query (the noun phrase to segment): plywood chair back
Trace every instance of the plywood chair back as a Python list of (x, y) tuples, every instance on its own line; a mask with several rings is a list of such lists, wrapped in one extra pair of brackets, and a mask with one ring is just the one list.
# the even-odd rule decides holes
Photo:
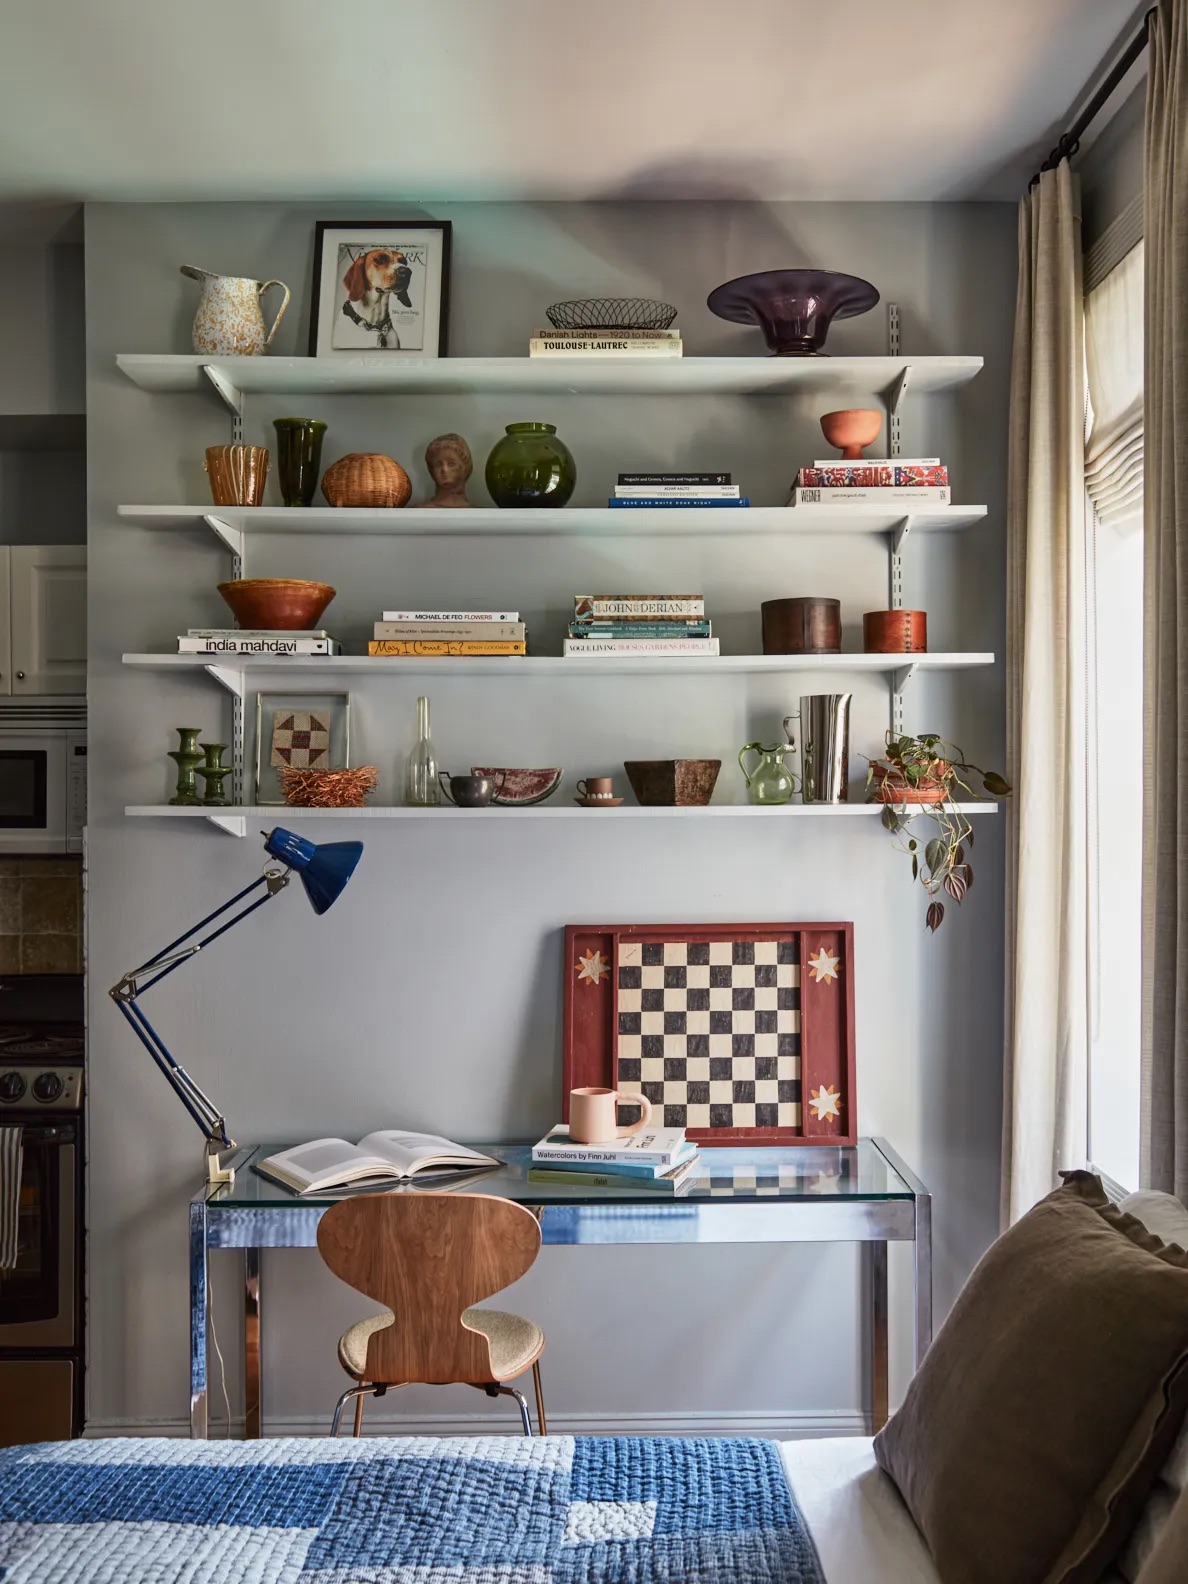
[(464, 1311), (503, 1290), (531, 1268), (541, 1245), (541, 1230), (530, 1209), (489, 1195), (404, 1193), (345, 1200), (328, 1209), (318, 1225), (317, 1243), (324, 1262), (341, 1280), (391, 1310), (395, 1321), (369, 1337), (365, 1379), (372, 1382), (487, 1383), (494, 1381), (488, 1338), (462, 1324)]

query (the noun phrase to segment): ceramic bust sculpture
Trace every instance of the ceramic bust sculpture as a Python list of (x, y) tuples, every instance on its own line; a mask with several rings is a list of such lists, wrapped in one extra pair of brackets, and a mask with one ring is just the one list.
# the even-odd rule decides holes
[(425, 455), (427, 467), (436, 487), (434, 498), (419, 504), (430, 507), (463, 508), (472, 506), (466, 495), (466, 485), (473, 471), (473, 461), (468, 442), (458, 433), (447, 433), (437, 437), (428, 444)]

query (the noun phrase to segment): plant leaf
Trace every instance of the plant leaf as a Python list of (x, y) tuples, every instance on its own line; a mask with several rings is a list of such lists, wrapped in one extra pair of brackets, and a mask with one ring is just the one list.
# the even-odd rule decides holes
[(918, 880), (919, 868), (919, 864), (917, 856), (913, 853), (912, 858), (912, 871), (913, 881)]
[(953, 900), (959, 904), (963, 901), (967, 890), (966, 883), (962, 875), (954, 871), (945, 876), (944, 888)]
[(943, 871), (945, 865), (947, 850), (946, 843), (939, 837), (935, 837), (928, 842), (925, 848), (925, 862), (930, 872), (935, 875)]
[(965, 835), (964, 841), (966, 846), (972, 849), (974, 842), (974, 831), (971, 825)]
[(985, 790), (995, 796), (1006, 796), (1011, 794), (1012, 789), (1009, 783), (1000, 775), (994, 772), (990, 772), (983, 775), (983, 785)]
[(899, 828), (899, 820), (895, 810), (890, 804), (884, 804), (881, 816), (881, 822), (884, 828), (895, 833)]
[(934, 934), (943, 921), (945, 909), (942, 903), (935, 901), (929, 905), (926, 914), (926, 928)]

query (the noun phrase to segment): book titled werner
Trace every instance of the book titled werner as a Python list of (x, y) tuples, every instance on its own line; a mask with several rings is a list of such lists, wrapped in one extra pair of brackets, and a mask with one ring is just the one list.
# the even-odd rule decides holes
[(788, 506), (813, 505), (877, 505), (892, 506), (911, 503), (935, 506), (950, 505), (951, 489), (947, 487), (857, 487), (811, 488), (793, 487)]
[(604, 1144), (582, 1144), (570, 1139), (567, 1124), (558, 1124), (532, 1148), (532, 1161), (542, 1164), (553, 1161), (583, 1161), (596, 1164), (620, 1161), (658, 1163), (672, 1168), (688, 1153), (688, 1142), (683, 1128), (645, 1128), (635, 1134)]
[(339, 1138), (321, 1138), (277, 1153), (255, 1164), (254, 1170), (301, 1194), (371, 1182), (411, 1180), (423, 1173), (468, 1171), (499, 1166), (500, 1160), (439, 1136), (388, 1130), (369, 1133), (355, 1145)]

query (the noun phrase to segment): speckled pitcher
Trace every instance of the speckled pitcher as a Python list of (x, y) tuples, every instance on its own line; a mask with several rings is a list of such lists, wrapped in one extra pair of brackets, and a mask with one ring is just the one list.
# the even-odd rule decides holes
[[(193, 347), (196, 352), (217, 355), (263, 355), (270, 344), (290, 302), (290, 291), (280, 280), (269, 280), (262, 283), (250, 278), (225, 277), (193, 266), (180, 266), (183, 274), (202, 283), (202, 293), (193, 326)], [(261, 296), (270, 286), (279, 286), (285, 295), (270, 329), (266, 331), (260, 305)]]

